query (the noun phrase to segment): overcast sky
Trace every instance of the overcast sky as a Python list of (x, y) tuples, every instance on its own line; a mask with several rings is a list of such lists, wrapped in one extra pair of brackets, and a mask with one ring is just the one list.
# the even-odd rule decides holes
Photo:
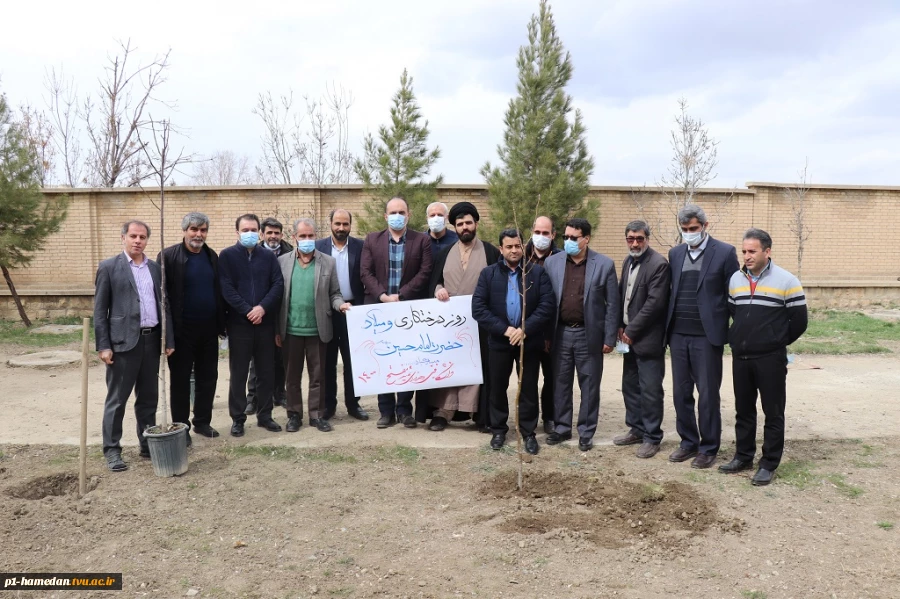
[[(42, 2), (7, 2), (0, 11), (4, 22), (0, 43), (0, 88), (15, 107), (24, 101), (43, 106), (45, 69), (56, 66), (75, 79), (81, 93), (93, 91), (108, 54), (116, 49), (116, 39), (130, 38), (142, 61), (172, 48), (169, 79), (158, 95), (179, 105), (172, 121), (188, 130), (187, 151), (203, 154), (227, 149), (259, 159), (262, 122), (250, 112), (260, 91), (320, 95), (330, 81), (351, 90), (356, 100), (350, 112), (352, 150), (359, 151), (363, 135), (388, 120), (388, 110), (402, 70), (408, 67), (423, 114), (430, 124), (430, 142), (443, 152), (437, 169), (448, 183), (483, 183), (479, 170), (486, 160), (495, 161), (507, 102), (515, 94), (517, 50), (526, 40), (526, 25), (539, 2), (518, 0), (232, 1), (157, 0), (149, 3), (53, 0)], [(589, 146), (595, 160), (593, 185), (653, 185), (665, 170), (670, 156), (669, 135), (679, 96), (688, 99), (691, 113), (703, 119), (719, 145), (718, 187), (743, 186), (746, 181), (794, 182), (807, 156), (812, 180), (818, 183), (899, 185), (900, 168), (900, 3), (894, 1), (796, 0), (559, 0), (551, 4), (559, 33), (574, 62), (574, 76), (568, 90), (584, 115)]]

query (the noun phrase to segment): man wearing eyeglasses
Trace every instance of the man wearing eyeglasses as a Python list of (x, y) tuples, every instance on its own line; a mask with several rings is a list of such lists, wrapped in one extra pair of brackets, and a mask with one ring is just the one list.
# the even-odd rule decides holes
[(556, 297), (558, 306), (553, 345), (555, 382), (555, 431), (547, 436), (547, 444), (554, 445), (572, 438), (573, 404), (573, 379), (577, 371), (581, 396), (581, 401), (577, 425), (580, 451), (589, 451), (593, 446), (592, 439), (596, 430), (599, 416), (600, 392), (604, 354), (611, 352), (616, 341), (619, 313), (619, 294), (614, 262), (609, 258), (589, 249), (591, 226), (587, 219), (573, 218), (566, 223), (564, 239), (564, 252), (550, 257), (544, 263)]
[(622, 390), (626, 411), (625, 423), (630, 428), (627, 433), (614, 438), (613, 443), (618, 446), (640, 444), (635, 456), (649, 459), (658, 453), (663, 434), (661, 427), (664, 410), (663, 380), (665, 372), (665, 330), (670, 281), (669, 265), (666, 259), (650, 247), (650, 229), (646, 222), (638, 220), (626, 224), (625, 237), (629, 253), (624, 261), (621, 274), (621, 308), (619, 312), (618, 340), (624, 345), (622, 384)]

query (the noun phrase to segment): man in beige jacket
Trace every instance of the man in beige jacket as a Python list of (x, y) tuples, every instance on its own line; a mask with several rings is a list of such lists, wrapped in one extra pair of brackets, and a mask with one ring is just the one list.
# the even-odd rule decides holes
[(336, 272), (336, 264), (334, 258), (315, 250), (316, 229), (314, 220), (303, 217), (295, 222), (293, 236), (297, 250), (281, 256), (278, 260), (285, 283), (275, 343), (282, 348), (285, 365), (286, 405), (288, 415), (287, 432), (297, 432), (302, 424), (302, 376), (304, 361), (307, 365), (309, 380), (308, 408), (309, 412), (309, 424), (324, 432), (331, 431), (333, 426), (323, 417), (325, 409), (322, 388), (326, 348), (333, 335), (331, 316), (332, 310), (347, 311), (352, 304), (343, 301)]

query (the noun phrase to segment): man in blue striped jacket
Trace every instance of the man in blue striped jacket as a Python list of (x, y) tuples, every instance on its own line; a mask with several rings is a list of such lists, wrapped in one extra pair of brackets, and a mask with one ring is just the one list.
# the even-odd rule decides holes
[(765, 416), (763, 447), (758, 469), (750, 482), (757, 486), (770, 484), (782, 457), (784, 444), (787, 360), (787, 348), (806, 331), (808, 321), (807, 306), (803, 289), (797, 277), (774, 264), (770, 258), (772, 240), (769, 233), (752, 227), (745, 232), (742, 245), (744, 267), (732, 275), (729, 285), (729, 308), (733, 321), (727, 337), (734, 357), (732, 366), (736, 415), (736, 453), (732, 461), (719, 467), (720, 472), (733, 473), (752, 469), (756, 450), (757, 409), (756, 404), (758, 393)]

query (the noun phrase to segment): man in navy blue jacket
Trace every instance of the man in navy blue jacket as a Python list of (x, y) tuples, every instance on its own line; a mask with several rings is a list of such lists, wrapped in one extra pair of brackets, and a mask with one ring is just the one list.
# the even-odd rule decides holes
[[(556, 309), (556, 303), (549, 277), (541, 266), (524, 263), (521, 235), (515, 228), (502, 231), (499, 238), (500, 251), (503, 259), (482, 270), (472, 301), (472, 315), (483, 329), (489, 331), (490, 407), (491, 448), (498, 450), (504, 445), (508, 429), (509, 402), (507, 390), (513, 365), (518, 363), (522, 344), (524, 344), (524, 363), (520, 364), (522, 379), (519, 407), (519, 431), (525, 442), (526, 453), (535, 454), (540, 450), (534, 434), (538, 419), (538, 381), (540, 354), (544, 347), (544, 329), (548, 327)], [(524, 325), (522, 320), (523, 305), (523, 275), (524, 279)]]
[(244, 436), (245, 411), (247, 404), (246, 390), (250, 361), (255, 360), (257, 379), (257, 424), (273, 432), (280, 432), (282, 427), (272, 419), (274, 380), (274, 336), (283, 290), (283, 278), (275, 254), (258, 247), (260, 223), (256, 214), (244, 214), (236, 220), (238, 243), (221, 251), (219, 258), (219, 279), (222, 295), (226, 303), (226, 328), (229, 339), (229, 363), (230, 373), (229, 410), (233, 423), (230, 435), (237, 437)]

